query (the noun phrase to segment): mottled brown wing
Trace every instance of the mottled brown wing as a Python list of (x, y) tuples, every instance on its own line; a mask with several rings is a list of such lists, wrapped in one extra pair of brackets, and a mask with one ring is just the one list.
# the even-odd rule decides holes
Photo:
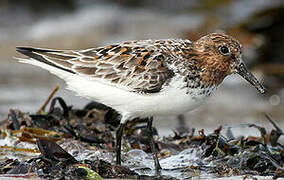
[(40, 61), (64, 70), (81, 75), (92, 77), (95, 80), (100, 80), (106, 83), (127, 89), (132, 91), (150, 93), (159, 92), (167, 80), (169, 80), (172, 75), (173, 77), (173, 72), (167, 68), (165, 64), (167, 56), (164, 55), (156, 46), (149, 44), (149, 41), (141, 41), (139, 42), (129, 42), (122, 44), (117, 44), (104, 47), (77, 51), (68, 51), (50, 50), (30, 48), (18, 48), (18, 51), (28, 56)]

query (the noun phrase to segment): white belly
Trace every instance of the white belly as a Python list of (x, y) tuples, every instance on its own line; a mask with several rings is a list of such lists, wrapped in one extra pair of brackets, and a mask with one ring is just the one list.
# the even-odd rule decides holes
[[(68, 88), (76, 92), (81, 96), (87, 97), (107, 105), (115, 109), (123, 115), (123, 120), (131, 119), (137, 117), (163, 116), (166, 115), (175, 115), (182, 114), (186, 112), (194, 109), (199, 106), (202, 102), (208, 98), (208, 95), (204, 94), (200, 95), (201, 89), (197, 88), (192, 90), (190, 95), (186, 93), (186, 88), (181, 89), (180, 87), (183, 86), (181, 78), (175, 77), (177, 78), (160, 92), (151, 94), (137, 93), (125, 90), (112, 86), (107, 85), (96, 81), (87, 81), (86, 79), (79, 76), (77, 76), (68, 81), (67, 80)], [(213, 88), (210, 90), (214, 90), (217, 88)]]
[[(168, 85), (164, 87), (161, 92), (150, 94), (141, 94), (129, 91), (113, 86), (108, 85), (85, 76), (81, 76), (74, 74), (72, 74), (54, 67), (47, 65), (35, 60), (24, 60), (20, 62), (36, 65), (48, 70), (66, 81), (69, 89), (76, 92), (79, 95), (100, 102), (113, 108), (122, 114), (122, 122), (128, 120), (138, 117), (163, 116), (164, 115), (178, 115), (194, 109), (200, 105), (203, 101), (207, 99), (208, 95), (200, 93), (203, 90), (199, 88), (191, 89), (191, 93), (187, 94), (186, 88), (180, 88), (184, 86), (184, 82), (181, 77), (174, 77)], [(211, 87), (208, 91), (213, 92), (217, 87)]]

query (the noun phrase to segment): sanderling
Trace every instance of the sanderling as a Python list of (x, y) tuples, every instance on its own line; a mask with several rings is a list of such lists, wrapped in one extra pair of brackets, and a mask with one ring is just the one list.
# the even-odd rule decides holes
[(43, 68), (65, 80), (69, 89), (74, 91), (80, 95), (102, 103), (111, 107), (119, 112), (122, 116), (121, 121), (116, 134), (116, 163), (121, 165), (121, 141), (123, 129), (126, 122), (138, 117), (142, 118), (149, 117), (147, 127), (150, 133), (149, 138), (156, 169), (161, 169), (157, 156), (154, 142), (152, 134), (152, 124), (153, 116), (169, 115), (176, 115), (181, 114), (196, 108), (210, 96), (221, 83), (226, 76), (235, 73), (239, 74), (257, 89), (260, 93), (264, 93), (265, 89), (251, 73), (247, 68), (242, 60), (242, 53), (240, 43), (232, 37), (224, 34), (213, 33), (205, 36), (194, 42), (188, 40), (176, 39), (154, 40), (143, 40), (131, 41), (109, 45), (104, 47), (93, 48), (84, 50), (57, 50), (26, 47), (18, 47), (17, 51), (31, 58), (28, 59), (22, 59), (21, 62), (32, 64)]

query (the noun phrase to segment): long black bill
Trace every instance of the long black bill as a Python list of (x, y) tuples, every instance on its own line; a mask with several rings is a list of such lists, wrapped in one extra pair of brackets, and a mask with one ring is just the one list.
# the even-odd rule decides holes
[(248, 69), (244, 63), (242, 61), (236, 68), (236, 72), (245, 79), (252, 85), (261, 93), (263, 94), (266, 91), (264, 87), (254, 76)]

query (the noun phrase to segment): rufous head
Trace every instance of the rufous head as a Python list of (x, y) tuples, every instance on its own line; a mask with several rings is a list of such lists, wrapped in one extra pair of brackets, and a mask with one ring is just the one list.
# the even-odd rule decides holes
[(202, 72), (203, 70), (202, 76), (202, 80), (206, 83), (212, 82), (216, 84), (220, 84), (226, 76), (235, 73), (239, 74), (258, 90), (260, 93), (264, 93), (265, 89), (262, 85), (253, 75), (248, 69), (245, 65), (242, 59), (242, 51), (241, 44), (234, 38), (230, 36), (224, 34), (216, 33), (211, 33), (201, 38), (194, 43), (194, 50), (198, 51), (201, 67)]

